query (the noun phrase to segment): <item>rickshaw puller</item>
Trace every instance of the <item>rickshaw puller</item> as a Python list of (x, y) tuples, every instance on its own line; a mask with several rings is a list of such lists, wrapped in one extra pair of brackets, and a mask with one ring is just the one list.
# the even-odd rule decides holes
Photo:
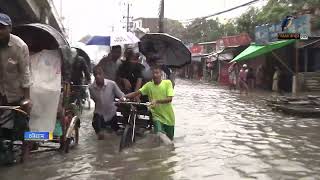
[[(28, 102), (24, 104), (28, 112), (30, 112), (31, 105), (30, 96), (30, 86), (32, 85), (30, 67), (30, 63), (29, 52), (28, 47), (24, 41), (15, 35), (11, 34), (12, 28), (12, 22), (9, 16), (0, 12), (0, 105), (20, 105), (21, 101)], [(13, 129), (20, 132), (15, 132), (19, 139), (23, 139), (23, 131), (27, 130), (28, 126), (27, 121), (27, 117), (24, 119), (17, 118), (15, 115), (14, 122), (10, 122), (6, 123), (0, 121), (0, 137), (5, 138), (9, 137), (13, 138)], [(9, 125), (7, 124), (12, 123)]]
[[(86, 85), (91, 83), (91, 77), (89, 68), (84, 58), (78, 54), (76, 49), (74, 47), (72, 50), (72, 57), (74, 60), (74, 62), (72, 66), (72, 71), (71, 78), (73, 85)], [(86, 96), (86, 92), (85, 88), (81, 87), (72, 87), (72, 90), (79, 93), (76, 94), (81, 96), (81, 100), (85, 100), (87, 98)], [(71, 102), (74, 102), (77, 97), (73, 96), (72, 97)], [(84, 73), (85, 77), (84, 79), (83, 75)], [(86, 80), (85, 81), (85, 82), (82, 81)]]
[(92, 125), (97, 135), (99, 140), (104, 139), (103, 129), (109, 126), (116, 132), (120, 129), (116, 117), (117, 108), (114, 103), (115, 97), (120, 99), (125, 100), (123, 93), (115, 82), (104, 78), (104, 72), (101, 66), (96, 66), (93, 71), (95, 79), (94, 83), (89, 86), (90, 93), (91, 97), (95, 103), (94, 117), (93, 118)]

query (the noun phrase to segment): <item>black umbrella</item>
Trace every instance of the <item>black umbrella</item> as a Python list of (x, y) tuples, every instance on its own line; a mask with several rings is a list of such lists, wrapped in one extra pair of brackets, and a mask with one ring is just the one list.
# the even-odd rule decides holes
[(182, 43), (182, 41), (176, 38), (165, 33), (150, 33), (143, 36), (139, 44), (139, 48), (142, 54), (143, 54), (147, 57), (151, 55), (157, 55), (161, 57), (161, 58), (167, 66), (174, 68), (180, 68), (187, 64), (191, 64), (191, 53), (187, 47)]

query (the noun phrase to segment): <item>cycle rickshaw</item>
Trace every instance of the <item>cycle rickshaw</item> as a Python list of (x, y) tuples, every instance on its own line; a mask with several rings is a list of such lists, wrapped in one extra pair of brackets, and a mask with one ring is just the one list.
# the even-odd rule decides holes
[[(117, 98), (115, 104), (118, 106), (117, 115), (118, 122), (123, 130), (121, 137), (119, 146), (119, 150), (120, 152), (126, 148), (128, 148), (133, 145), (135, 141), (137, 136), (141, 135), (146, 131), (151, 131), (153, 127), (152, 117), (151, 112), (150, 112), (147, 107), (151, 104), (148, 102), (144, 103), (136, 102), (120, 102)], [(138, 130), (143, 130), (143, 132), (142, 132)]]
[[(20, 124), (26, 124), (25, 128), (16, 128), (14, 124), (11, 128), (14, 135), (5, 138), (0, 135), (0, 164), (11, 164), (18, 161), (22, 161), (31, 153), (55, 150), (60, 150), (67, 153), (71, 147), (78, 144), (80, 123), (74, 103), (69, 102), (70, 94), (70, 76), (72, 60), (70, 47), (63, 35), (51, 26), (42, 24), (27, 24), (14, 27), (12, 32), (25, 41), (29, 48), (30, 54), (31, 67), (33, 84), (30, 88), (30, 96), (32, 103), (32, 109), (29, 116), (24, 110), (22, 106), (0, 106), (1, 113), (0, 118), (8, 118), (7, 122), (15, 122), (19, 119)], [(1, 129), (4, 124), (0, 124)]]

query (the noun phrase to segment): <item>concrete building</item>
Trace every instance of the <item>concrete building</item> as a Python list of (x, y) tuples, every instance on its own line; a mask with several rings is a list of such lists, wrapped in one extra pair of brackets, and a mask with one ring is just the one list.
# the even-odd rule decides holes
[(159, 27), (158, 22), (158, 18), (141, 18), (143, 17), (139, 18), (133, 19), (133, 26), (132, 30), (134, 31), (141, 30), (145, 30), (149, 32), (158, 32)]
[[(159, 19), (157, 18), (145, 18), (141, 17), (139, 18), (133, 19), (133, 22), (131, 31), (135, 33), (137, 37), (141, 37), (146, 33), (157, 33), (159, 30)], [(176, 25), (180, 23), (179, 21), (166, 18), (164, 20), (164, 32), (165, 32), (174, 36), (176, 35), (176, 26), (172, 26), (173, 24)], [(183, 29), (182, 23), (181, 26)]]

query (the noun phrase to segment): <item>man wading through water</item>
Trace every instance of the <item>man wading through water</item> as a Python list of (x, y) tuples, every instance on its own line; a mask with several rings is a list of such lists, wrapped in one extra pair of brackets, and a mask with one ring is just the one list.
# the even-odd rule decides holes
[(108, 126), (110, 126), (112, 130), (116, 132), (119, 130), (119, 126), (117, 123), (116, 114), (117, 108), (114, 103), (115, 97), (125, 101), (124, 94), (115, 82), (104, 78), (104, 72), (100, 66), (96, 66), (93, 71), (95, 79), (94, 83), (90, 85), (89, 89), (91, 97), (95, 103), (94, 117), (93, 118), (92, 125), (97, 135), (99, 140), (104, 140), (104, 129)]
[(172, 101), (174, 94), (172, 83), (170, 80), (162, 80), (162, 70), (161, 66), (156, 65), (156, 66), (151, 67), (152, 71), (152, 81), (145, 84), (142, 88), (135, 92), (126, 95), (125, 97), (132, 99), (138, 96), (143, 95), (147, 95), (151, 103), (150, 107), (152, 115), (152, 118), (154, 122), (154, 128), (155, 132), (159, 135), (165, 134), (171, 140), (173, 140), (174, 136), (175, 117), (172, 105)]
[[(31, 105), (30, 96), (31, 77), (29, 52), (28, 47), (24, 41), (15, 35), (11, 34), (12, 28), (12, 23), (10, 18), (8, 15), (0, 13), (0, 105), (5, 106), (14, 106), (19, 105), (23, 102), (28, 112), (30, 112)], [(8, 139), (12, 140), (19, 139), (23, 139), (23, 132), (28, 130), (28, 122), (26, 117), (22, 117), (17, 113), (13, 113), (13, 118), (3, 118), (9, 116), (8, 112), (11, 113), (13, 112), (11, 111), (0, 110), (0, 141), (4, 139)], [(28, 152), (28, 143), (24, 143), (25, 152), (24, 157), (25, 159)], [(7, 155), (8, 158), (11, 155)]]

